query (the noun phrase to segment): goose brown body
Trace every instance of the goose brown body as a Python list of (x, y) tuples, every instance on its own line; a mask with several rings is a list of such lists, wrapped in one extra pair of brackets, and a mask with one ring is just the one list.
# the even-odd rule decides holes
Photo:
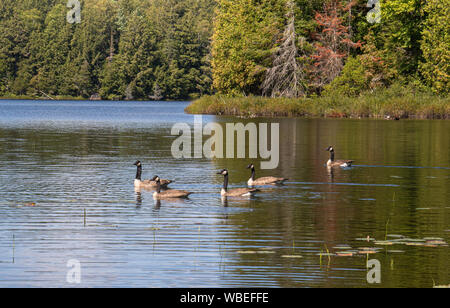
[(247, 169), (251, 169), (252, 174), (250, 179), (248, 181), (248, 185), (250, 186), (267, 185), (282, 184), (289, 179), (285, 178), (269, 176), (267, 177), (256, 178), (256, 174), (254, 165), (250, 164), (247, 168)]
[[(139, 184), (142, 186), (147, 186), (155, 188), (157, 187), (157, 183), (155, 181), (149, 180), (144, 180)], [(168, 185), (174, 182), (170, 180), (164, 180), (162, 179), (160, 184), (162, 188), (167, 188)]]
[(224, 176), (224, 184), (222, 189), (221, 190), (221, 196), (226, 197), (235, 197), (250, 196), (254, 194), (259, 191), (258, 189), (250, 188), (244, 188), (228, 189), (228, 170), (224, 169), (217, 173)]
[(156, 192), (152, 196), (156, 199), (172, 199), (187, 198), (193, 193), (187, 191), (170, 189), (165, 191), (161, 191), (161, 179), (157, 176), (156, 176), (151, 180), (156, 182), (157, 184)]
[[(142, 188), (153, 189), (157, 188), (157, 182), (153, 180), (143, 180), (141, 179), (142, 173), (142, 163), (139, 161), (137, 161), (133, 164), (138, 167), (137, 168), (136, 178), (135, 179), (134, 184), (136, 188)], [(170, 184), (174, 182), (170, 180), (161, 180), (160, 184), (163, 189), (166, 189), (169, 184)]]
[(354, 160), (335, 160), (334, 157), (335, 157), (334, 148), (331, 146), (325, 150), (330, 152), (330, 158), (327, 162), (327, 166), (330, 167), (351, 167), (354, 162)]

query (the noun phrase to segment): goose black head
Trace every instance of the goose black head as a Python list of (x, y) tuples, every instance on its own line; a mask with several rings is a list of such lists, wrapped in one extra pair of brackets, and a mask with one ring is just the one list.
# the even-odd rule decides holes
[(160, 182), (160, 180), (159, 176), (154, 176), (151, 180), (151, 181)]
[(224, 169), (220, 171), (216, 174), (220, 174), (226, 176), (224, 175), (228, 175), (228, 170), (226, 169)]
[(132, 165), (139, 166), (137, 167), (141, 166), (141, 162), (140, 161), (137, 161)]
[(326, 150), (326, 151), (333, 152), (334, 152), (334, 148), (331, 146), (329, 146)]
[(254, 167), (253, 163), (252, 163), (248, 165), (247, 168), (248, 169), (254, 169)]

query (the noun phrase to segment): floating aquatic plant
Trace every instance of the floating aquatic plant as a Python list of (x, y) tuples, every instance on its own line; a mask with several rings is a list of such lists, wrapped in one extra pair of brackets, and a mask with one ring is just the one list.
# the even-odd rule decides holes
[(441, 246), (445, 246), (448, 244), (445, 241), (441, 240), (430, 240), (425, 243), (428, 245), (434, 245)]
[(274, 254), (275, 252), (274, 251), (266, 250), (260, 250), (262, 251), (257, 251), (258, 254)]
[(405, 236), (396, 234), (388, 234), (387, 237), (392, 238), (405, 238)]
[(326, 253), (320, 252), (322, 253), (318, 253), (317, 255), (322, 256), (327, 256), (328, 257), (335, 256), (335, 254), (333, 253), (328, 253), (330, 252)]
[(362, 254), (375, 254), (378, 252), (374, 250), (362, 250), (357, 253)]
[(351, 246), (347, 245), (338, 245), (332, 248), (335, 248), (333, 249), (340, 250), (347, 250), (352, 248)]
[(432, 241), (434, 240), (438, 241), (442, 241), (445, 239), (438, 237), (425, 237), (424, 240), (428, 241)]
[(255, 254), (258, 252), (254, 251), (237, 251), (237, 253), (242, 254)]
[(285, 258), (304, 258), (302, 256), (298, 255), (283, 255), (280, 257)]
[(350, 257), (354, 256), (354, 253), (353, 252), (343, 251), (339, 251), (341, 252), (336, 252), (336, 256), (343, 257)]
[(266, 250), (258, 250), (260, 251), (252, 250), (247, 250), (245, 251), (237, 251), (237, 253), (242, 254), (272, 254), (276, 253), (274, 251)]
[(361, 241), (366, 241), (368, 242), (377, 240), (375, 238), (367, 237), (365, 238), (357, 238), (354, 240)]
[(394, 244), (394, 242), (390, 241), (375, 241), (374, 244), (377, 245), (390, 246)]

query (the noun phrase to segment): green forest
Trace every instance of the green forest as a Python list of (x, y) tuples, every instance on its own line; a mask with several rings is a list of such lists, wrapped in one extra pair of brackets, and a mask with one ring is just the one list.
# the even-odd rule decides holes
[(293, 98), (337, 95), (351, 97), (399, 86), (414, 91), (447, 97), (449, 91), (450, 69), (450, 0), (343, 0), (88, 0), (80, 1), (80, 22), (68, 23), (68, 13), (71, 9), (67, 0), (0, 0), (0, 97), (66, 97), (83, 99), (96, 98), (111, 100), (162, 100), (191, 99), (214, 94), (237, 97), (254, 95), (259, 96)]

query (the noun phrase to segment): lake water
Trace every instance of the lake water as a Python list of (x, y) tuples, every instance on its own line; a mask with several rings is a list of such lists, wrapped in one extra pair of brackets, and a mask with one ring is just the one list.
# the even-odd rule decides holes
[[(176, 137), (171, 135), (171, 127), (180, 121), (193, 125), (194, 117), (183, 112), (187, 102), (100, 102), (0, 101), (0, 287), (357, 287), (429, 287), (450, 283), (450, 168), (450, 121), (407, 121), (308, 119), (265, 119), (249, 120), (226, 117), (203, 116), (203, 122), (280, 122), (280, 164), (276, 170), (258, 170), (257, 176), (274, 175), (291, 179), (282, 187), (263, 187), (257, 196), (247, 199), (220, 199), (223, 178), (215, 173), (224, 167), (229, 169), (231, 187), (244, 187), (250, 175), (246, 168), (251, 159), (176, 159), (172, 157), (171, 146)], [(149, 178), (156, 174), (175, 181), (171, 188), (191, 190), (195, 193), (188, 200), (155, 202), (150, 191), (135, 192), (133, 182), (136, 170), (133, 164), (138, 159), (143, 162), (144, 177)], [(335, 145), (337, 158), (355, 159), (354, 168), (329, 170), (324, 166), (329, 154), (324, 149), (330, 145)], [(81, 284), (68, 284), (68, 260), (79, 260), (81, 267)], [(369, 284), (367, 261), (379, 262), (381, 284)]]

